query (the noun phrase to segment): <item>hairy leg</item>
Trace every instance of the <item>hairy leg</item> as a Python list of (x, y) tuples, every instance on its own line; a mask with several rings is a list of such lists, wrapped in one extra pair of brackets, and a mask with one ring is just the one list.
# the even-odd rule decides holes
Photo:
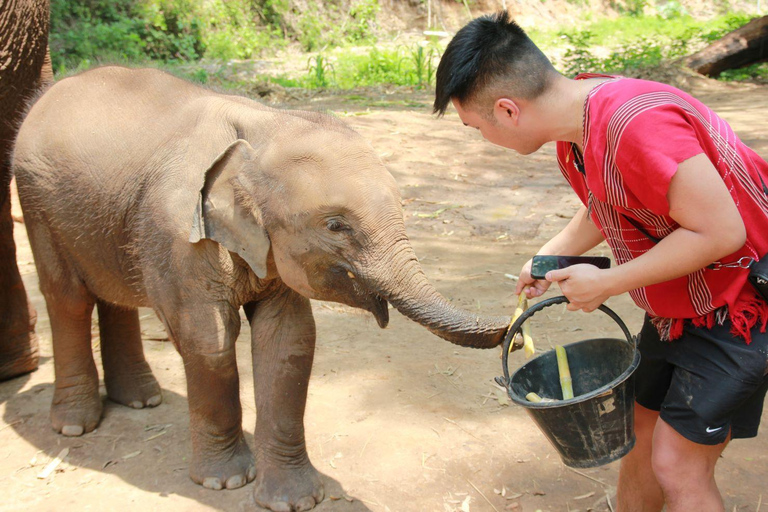
[(635, 446), (621, 461), (617, 494), (619, 512), (658, 512), (663, 508), (664, 498), (662, 491), (652, 469), (652, 461), (653, 435), (659, 416), (659, 412), (648, 409), (636, 403), (634, 410), (634, 425), (636, 440)]
[(127, 309), (100, 301), (97, 304), (101, 344), (101, 352), (105, 384), (108, 397), (115, 402), (138, 409), (148, 406), (153, 407), (159, 404), (162, 400), (160, 388), (144, 356), (137, 308)]
[(729, 441), (716, 445), (704, 445), (695, 443), (685, 438), (664, 421), (659, 419), (654, 433), (652, 462), (653, 470), (664, 494), (668, 512), (697, 511), (715, 512), (724, 510), (722, 499), (714, 478), (715, 464)]
[(91, 343), (91, 315), (96, 299), (86, 288), (76, 271), (60, 253), (47, 225), (31, 215), (27, 222), (27, 228), (36, 263), (41, 291), (44, 296), (51, 325), (55, 375), (55, 387), (51, 413), (52, 427), (66, 436), (78, 436), (95, 429), (100, 419), (103, 407), (99, 392), (99, 378), (93, 355)]
[(315, 345), (315, 325), (309, 300), (284, 286), (267, 300), (248, 304), (245, 309), (251, 324), (255, 395), (257, 411), (257, 420), (255, 431), (257, 473), (254, 496), (258, 504), (276, 511), (309, 510), (324, 499), (324, 489), (317, 470), (312, 466), (306, 451), (303, 419)]

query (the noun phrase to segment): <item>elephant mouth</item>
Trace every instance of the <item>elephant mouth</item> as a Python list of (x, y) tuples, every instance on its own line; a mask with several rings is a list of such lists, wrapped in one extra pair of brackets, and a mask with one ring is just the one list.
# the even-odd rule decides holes
[(373, 303), (369, 310), (375, 317), (380, 328), (386, 328), (388, 324), (389, 320), (389, 311), (388, 304), (387, 300), (377, 294), (373, 296)]

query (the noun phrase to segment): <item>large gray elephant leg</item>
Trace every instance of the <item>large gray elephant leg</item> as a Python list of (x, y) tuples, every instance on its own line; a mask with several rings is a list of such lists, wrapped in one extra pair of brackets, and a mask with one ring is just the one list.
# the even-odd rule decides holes
[(324, 499), (324, 489), (318, 473), (311, 463), (306, 450), (303, 421), (309, 380), (315, 347), (315, 325), (309, 300), (284, 287), (270, 299), (245, 305), (245, 309), (251, 325), (255, 393), (257, 413), (255, 432), (257, 471), (254, 496), (257, 503), (274, 511), (309, 510)]
[[(12, 378), (35, 370), (38, 366), (39, 355), (37, 338), (34, 329), (36, 318), (36, 313), (27, 296), (16, 262), (16, 249), (13, 237), (13, 221), (11, 215), (10, 192), (10, 171), (5, 156), (7, 152), (2, 140), (0, 140), (0, 348), (0, 381)], [(0, 139), (7, 135), (0, 128)]]
[(99, 301), (97, 305), (101, 343), (101, 353), (104, 372), (104, 379), (108, 397), (115, 402), (138, 409), (157, 406), (162, 400), (161, 390), (144, 356), (138, 312), (135, 308), (124, 308)]
[(255, 477), (255, 469), (253, 456), (243, 436), (241, 406), (239, 396), (239, 380), (236, 362), (235, 343), (240, 327), (240, 318), (237, 310), (228, 304), (220, 305), (200, 305), (177, 308), (172, 313), (167, 309), (160, 313), (171, 337), (182, 355), (186, 374), (192, 447), (190, 475), (194, 482), (215, 490), (240, 488)]

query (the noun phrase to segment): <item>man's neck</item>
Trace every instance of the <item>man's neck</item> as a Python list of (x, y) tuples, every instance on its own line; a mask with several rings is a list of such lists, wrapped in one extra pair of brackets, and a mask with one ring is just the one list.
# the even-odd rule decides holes
[(539, 121), (545, 132), (549, 141), (561, 141), (572, 142), (578, 145), (580, 149), (583, 141), (584, 106), (588, 93), (598, 84), (606, 79), (599, 78), (582, 80), (573, 80), (559, 75), (548, 92), (536, 100), (536, 110), (541, 117)]

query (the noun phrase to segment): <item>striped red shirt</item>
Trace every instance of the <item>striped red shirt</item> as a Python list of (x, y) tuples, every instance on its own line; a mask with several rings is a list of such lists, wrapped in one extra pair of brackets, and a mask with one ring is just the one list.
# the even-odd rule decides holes
[[(745, 256), (758, 259), (768, 252), (768, 163), (741, 142), (729, 125), (701, 102), (674, 87), (654, 82), (618, 77), (610, 77), (587, 95), (584, 108), (583, 166), (581, 172), (575, 161), (577, 156), (571, 143), (557, 142), (557, 152), (560, 169), (589, 211), (591, 218), (604, 236), (618, 265), (649, 251), (656, 244), (623, 216), (632, 217), (649, 235), (661, 239), (679, 227), (669, 215), (668, 190), (672, 178), (681, 162), (704, 152), (718, 171), (729, 190), (742, 217), (747, 231), (747, 241), (741, 249), (722, 259), (722, 263), (734, 262)], [(749, 331), (758, 322), (764, 332), (768, 318), (768, 304), (758, 296), (747, 280), (748, 270), (739, 268), (712, 269), (704, 268), (684, 277), (631, 291), (632, 299), (653, 318), (664, 338), (673, 340), (682, 333), (683, 319), (692, 319), (698, 325), (711, 325), (730, 316), (734, 333), (750, 341)], [(584, 74), (576, 79), (595, 78), (603, 75)]]

